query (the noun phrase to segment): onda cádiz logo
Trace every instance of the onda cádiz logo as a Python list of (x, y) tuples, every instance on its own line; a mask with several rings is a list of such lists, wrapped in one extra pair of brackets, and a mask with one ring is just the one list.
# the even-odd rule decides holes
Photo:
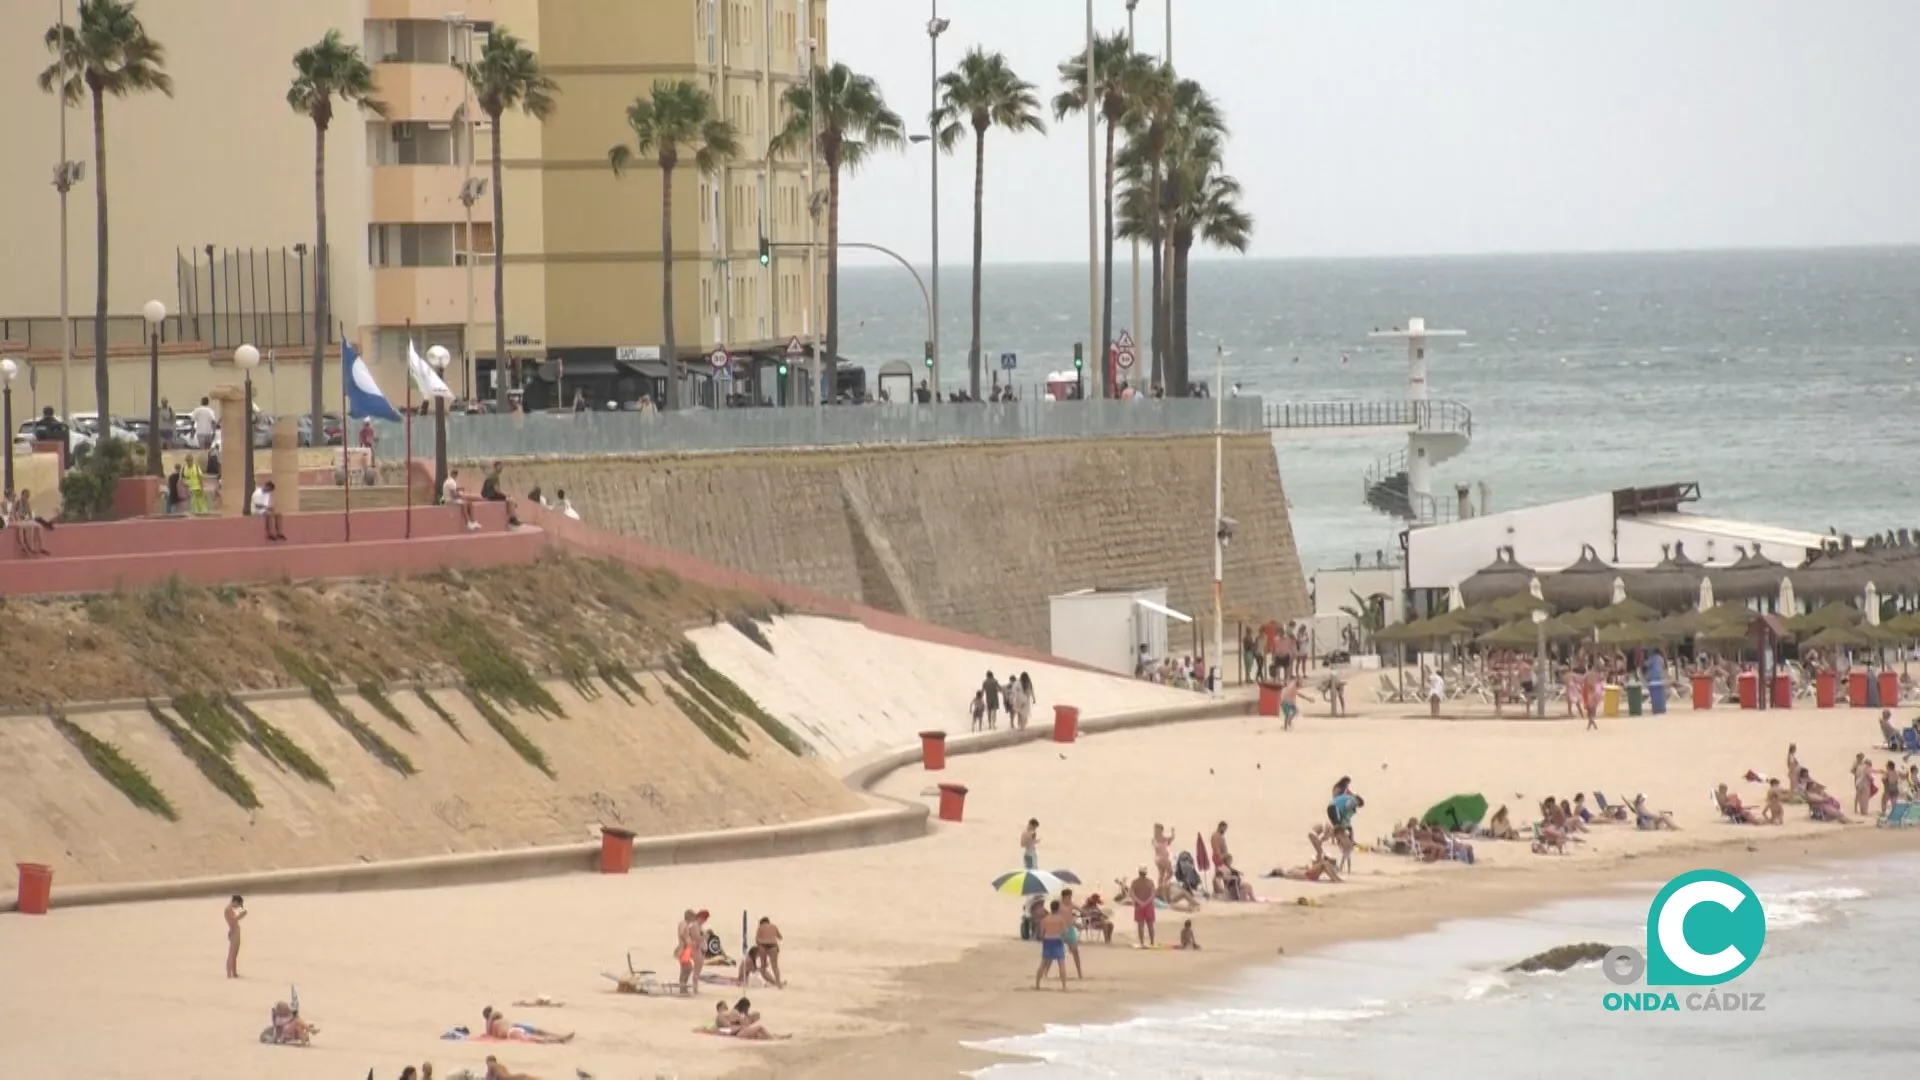
[[(1737, 876), (1714, 870), (1695, 870), (1672, 879), (1656, 895), (1648, 911), (1646, 952), (1622, 945), (1607, 952), (1601, 967), (1609, 981), (1622, 988), (1636, 985), (1644, 974), (1648, 987), (1714, 987), (1739, 977), (1758, 959), (1766, 936), (1766, 919), (1756, 892)], [(1679, 995), (1671, 991), (1609, 992), (1603, 996), (1603, 1006), (1610, 1012), (1701, 1011), (1764, 1011), (1764, 994), (1705, 990)]]

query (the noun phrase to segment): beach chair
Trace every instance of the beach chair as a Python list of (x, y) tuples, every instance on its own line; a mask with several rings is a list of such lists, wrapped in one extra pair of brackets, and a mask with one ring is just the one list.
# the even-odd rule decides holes
[(1391, 677), (1383, 673), (1379, 677), (1379, 684), (1376, 696), (1379, 702), (1383, 704), (1404, 704), (1407, 699), (1399, 690)]
[(1902, 730), (1902, 745), (1901, 749), (1906, 757), (1920, 752), (1920, 729), (1910, 726)]
[(1878, 820), (1877, 824), (1882, 827), (1920, 827), (1920, 803), (1904, 801), (1894, 804), (1886, 816)]

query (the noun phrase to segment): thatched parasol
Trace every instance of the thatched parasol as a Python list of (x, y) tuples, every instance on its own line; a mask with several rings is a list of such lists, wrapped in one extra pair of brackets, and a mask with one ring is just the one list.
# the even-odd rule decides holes
[(1375, 641), (1386, 641), (1390, 643), (1416, 643), (1442, 641), (1468, 636), (1472, 633), (1472, 628), (1464, 624), (1452, 612), (1435, 617), (1401, 624), (1385, 629), (1375, 637)]
[(1595, 639), (1597, 644), (1604, 646), (1629, 647), (1657, 645), (1671, 638), (1658, 625), (1644, 622), (1629, 622), (1606, 626), (1598, 631)]
[(1787, 620), (1786, 625), (1797, 635), (1803, 635), (1834, 627), (1849, 627), (1858, 625), (1864, 621), (1864, 614), (1857, 608), (1845, 603), (1831, 603)]
[(1459, 592), (1469, 606), (1525, 593), (1535, 571), (1517, 562), (1512, 546), (1497, 548), (1495, 561), (1458, 583)]
[(1649, 622), (1658, 618), (1660, 613), (1647, 604), (1629, 598), (1603, 608), (1589, 608), (1564, 617), (1563, 621), (1569, 625), (1584, 628), (1600, 628), (1629, 623)]
[(1868, 583), (1873, 580), (1874, 558), (1859, 550), (1819, 554), (1792, 574), (1796, 595), (1806, 600), (1817, 601), (1831, 601), (1852, 600), (1860, 597)]
[(1704, 568), (1682, 554), (1666, 551), (1660, 563), (1649, 569), (1629, 572), (1623, 575), (1629, 597), (1647, 604), (1660, 611), (1678, 611), (1695, 605), (1699, 595), (1699, 581), (1705, 574)]
[(1872, 628), (1862, 625), (1835, 625), (1823, 628), (1800, 641), (1801, 646), (1815, 648), (1870, 648), (1881, 644), (1881, 635)]
[(1488, 605), (1489, 609), (1500, 614), (1504, 620), (1529, 616), (1533, 610), (1551, 610), (1551, 606), (1543, 600), (1534, 597), (1523, 588), (1522, 592), (1502, 598)]
[(1512, 613), (1504, 613), (1498, 610), (1498, 602), (1487, 602), (1450, 612), (1449, 616), (1474, 629), (1483, 629), (1498, 625), (1514, 617)]
[(1583, 545), (1580, 557), (1575, 563), (1558, 572), (1542, 578), (1543, 596), (1556, 607), (1563, 609), (1606, 606), (1612, 602), (1612, 584), (1620, 572), (1600, 558), (1592, 545)]
[(1900, 642), (1920, 641), (1920, 611), (1900, 616), (1881, 625), (1879, 630), (1883, 637)]
[(1760, 547), (1757, 543), (1751, 552), (1738, 548), (1741, 552), (1740, 558), (1727, 568), (1708, 570), (1708, 576), (1713, 582), (1716, 596), (1726, 599), (1744, 600), (1755, 599), (1773, 599), (1778, 593), (1782, 579), (1790, 576), (1789, 568), (1761, 553)]

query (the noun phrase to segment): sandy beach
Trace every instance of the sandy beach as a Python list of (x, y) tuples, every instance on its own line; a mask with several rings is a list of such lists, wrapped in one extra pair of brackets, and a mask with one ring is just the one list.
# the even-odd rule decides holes
[[(601, 1076), (947, 1076), (990, 1060), (959, 1043), (1066, 1022), (1122, 1016), (1130, 1007), (1328, 943), (1411, 932), (1446, 918), (1510, 910), (1626, 880), (1653, 880), (1702, 865), (1739, 869), (1920, 846), (1920, 835), (1812, 824), (1796, 806), (1783, 829), (1722, 825), (1708, 795), (1723, 780), (1754, 802), (1745, 771), (1781, 772), (1788, 741), (1818, 778), (1841, 791), (1852, 756), (1875, 742), (1869, 712), (1714, 713), (1605, 721), (1597, 733), (1573, 723), (1305, 718), (1290, 735), (1258, 717), (1184, 724), (1091, 737), (1069, 747), (1042, 742), (955, 759), (940, 778), (969, 786), (966, 821), (910, 843), (794, 858), (407, 892), (260, 898), (252, 903), (238, 981), (223, 980), (220, 901), (186, 901), (72, 910), (0, 921), (0, 956), (17, 976), (0, 983), (0, 1073), (25, 1077), (283, 1077), (396, 1076), (404, 1064), (433, 1060), (438, 1075), (479, 1066), (488, 1052), (534, 1077)], [(989, 892), (990, 877), (1019, 866), (1018, 831), (1030, 815), (1041, 820), (1041, 865), (1075, 870), (1098, 893), (1148, 860), (1152, 824), (1176, 825), (1181, 848), (1224, 818), (1238, 863), (1253, 873), (1305, 861), (1305, 835), (1341, 774), (1368, 799), (1357, 826), (1363, 842), (1452, 793), (1477, 790), (1524, 822), (1540, 797), (1600, 789), (1674, 811), (1684, 830), (1651, 834), (1607, 825), (1566, 856), (1534, 856), (1525, 844), (1481, 842), (1475, 867), (1360, 854), (1349, 885), (1254, 881), (1278, 901), (1309, 894), (1320, 903), (1209, 904), (1193, 921), (1207, 950), (1195, 955), (1083, 944), (1086, 977), (1067, 992), (1031, 990), (1037, 950), (1017, 941), (1018, 901)], [(771, 1029), (795, 1039), (756, 1047), (697, 1034), (721, 986), (690, 1002), (615, 995), (600, 971), (669, 967), (674, 921), (685, 907), (706, 908), (736, 956), (742, 914), (772, 917), (785, 933), (788, 988), (748, 991)], [(488, 1046), (440, 1041), (443, 1029), (477, 1025), (487, 1004), (545, 1028), (579, 1033), (570, 1046)], [(292, 985), (321, 1034), (311, 1050), (258, 1046), (254, 1037)], [(910, 768), (881, 782), (880, 795), (927, 800), (931, 777)], [(544, 994), (567, 1000), (564, 1009), (514, 1009), (512, 1001)], [(109, 1015), (114, 1038), (95, 1037)]]

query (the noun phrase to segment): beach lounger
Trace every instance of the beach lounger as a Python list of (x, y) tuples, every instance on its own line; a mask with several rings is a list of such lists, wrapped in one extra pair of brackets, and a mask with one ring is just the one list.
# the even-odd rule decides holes
[(1888, 814), (1876, 823), (1882, 827), (1920, 827), (1920, 803), (1908, 802), (1898, 802), (1893, 805)]
[(1910, 726), (1902, 730), (1902, 736), (1903, 744), (1901, 748), (1905, 755), (1910, 756), (1920, 752), (1920, 730)]

